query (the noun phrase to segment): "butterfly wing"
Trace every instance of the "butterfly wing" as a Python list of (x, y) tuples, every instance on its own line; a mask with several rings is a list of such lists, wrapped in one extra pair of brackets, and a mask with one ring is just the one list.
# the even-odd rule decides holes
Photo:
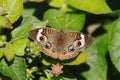
[(58, 32), (56, 29), (48, 28), (39, 28), (37, 29), (36, 29), (29, 31), (29, 37), (34, 40), (39, 44), (40, 44), (41, 50), (43, 53), (47, 55), (56, 59), (57, 59), (58, 56), (56, 52), (54, 52), (54, 39)]
[(41, 51), (45, 54), (55, 59), (58, 59), (63, 60), (72, 58), (78, 55), (78, 54), (83, 48), (92, 44), (93, 40), (92, 38), (87, 35), (84, 34), (79, 32), (65, 32), (61, 30), (59, 33), (56, 29), (48, 28), (39, 28), (37, 29), (31, 30), (29, 33), (29, 37), (34, 40), (38, 42), (38, 45), (39, 43), (41, 47)]
[(93, 43), (93, 39), (87, 35), (84, 34), (79, 32), (68, 32), (66, 33), (67, 35), (67, 40), (68, 40), (66, 44), (66, 46), (65, 46), (63, 51), (65, 51), (65, 52), (58, 54), (60, 60), (63, 60), (72, 58), (78, 55), (81, 50), (86, 47), (91, 45)]

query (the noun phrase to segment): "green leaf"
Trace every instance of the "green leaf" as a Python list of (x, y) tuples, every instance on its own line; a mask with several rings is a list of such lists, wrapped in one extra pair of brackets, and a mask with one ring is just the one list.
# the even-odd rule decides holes
[(35, 2), (43, 2), (45, 0), (30, 0), (28, 1)]
[(4, 35), (0, 35), (0, 41), (5, 42), (6, 42), (7, 38), (8, 37)]
[(110, 55), (112, 61), (115, 66), (120, 73), (120, 52), (119, 54), (120, 50), (120, 42), (119, 44), (120, 36), (120, 18), (118, 19), (114, 22), (113, 22), (111, 26), (112, 28), (111, 35), (111, 39), (109, 47)]
[(12, 24), (10, 20), (6, 17), (2, 16), (0, 16), (0, 28), (5, 28), (12, 29)]
[(86, 53), (83, 52), (81, 53), (73, 60), (72, 61), (70, 60), (61, 61), (62, 64), (67, 65), (79, 65), (87, 61), (89, 57)]
[(48, 20), (48, 24), (53, 28), (57, 28), (55, 29), (60, 30), (62, 28), (64, 28), (65, 31), (69, 30), (73, 30), (80, 31), (83, 27), (85, 20), (85, 14), (81, 13), (82, 14), (72, 13), (67, 13), (65, 14), (58, 10), (52, 9), (51, 9), (47, 11), (46, 12), (44, 15), (44, 19), (47, 20)]
[[(32, 29), (37, 28), (41, 28), (45, 27), (45, 26), (47, 22), (48, 21), (44, 22), (38, 22), (29, 24), (28, 25), (26, 21), (26, 23), (22, 23), (27, 25), (20, 26), (18, 27), (12, 31), (12, 38), (14, 39), (18, 39), (28, 37), (28, 32)], [(31, 18), (30, 17), (30, 19), (31, 19)], [(29, 20), (28, 19), (28, 21), (29, 21)], [(32, 21), (31, 20), (31, 22), (32, 22)]]
[(22, 0), (3, 0), (1, 1), (2, 5), (6, 8), (7, 13), (6, 18), (7, 16), (12, 23), (13, 23), (21, 16), (23, 8), (23, 5)]
[(50, 80), (52, 79), (48, 79), (42, 76), (38, 79), (41, 80)]
[[(108, 50), (108, 46), (109, 42), (108, 41), (110, 40), (110, 36), (108, 31), (107, 33), (103, 34), (100, 36), (94, 39), (94, 42), (92, 46), (86, 49), (86, 53), (88, 53), (89, 57), (90, 57), (88, 61), (87, 62), (87, 63), (90, 67), (89, 71), (83, 73), (84, 77), (85, 75), (86, 80), (107, 80), (106, 77), (107, 77), (106, 72), (107, 74), (107, 65), (106, 54)], [(108, 28), (110, 28), (109, 26)]]
[(24, 50), (26, 46), (27, 40), (29, 39), (20, 39), (18, 40), (13, 42), (9, 42), (4, 49), (4, 54), (7, 60), (10, 61), (14, 58), (15, 54), (19, 56), (23, 56), (24, 54)]
[[(60, 61), (62, 60), (58, 60), (57, 62), (64, 65), (79, 65), (87, 61), (89, 57), (86, 53), (83, 52), (81, 53), (76, 57), (71, 59)], [(52, 58), (47, 56), (44, 56), (42, 60), (42, 63), (46, 66), (50, 66), (53, 62), (53, 64), (56, 63), (55, 59)]]
[(24, 50), (26, 46), (26, 44), (28, 40), (29, 39), (20, 39), (16, 41), (13, 43), (13, 48), (15, 48), (15, 50), (14, 51), (17, 56), (23, 56), (24, 54)]
[(73, 9), (69, 7), (66, 0), (51, 0), (49, 3), (49, 5), (57, 8), (60, 8), (60, 11), (64, 12), (68, 12), (69, 10), (69, 12), (74, 10)]
[(51, 0), (49, 4), (51, 6), (59, 8), (63, 5), (64, 5), (65, 0)]
[(0, 47), (3, 47), (6, 42), (7, 38), (5, 35), (0, 35)]
[(0, 62), (0, 72), (4, 75), (9, 77), (13, 80), (26, 80), (27, 78), (26, 73), (26, 69), (25, 60), (24, 59), (19, 57), (15, 57), (14, 61), (13, 62), (13, 63), (8, 65), (8, 63), (4, 60), (6, 59), (2, 59)]
[(43, 58), (41, 62), (46, 66), (50, 66), (51, 64), (51, 63), (44, 59)]
[(77, 1), (72, 0), (68, 0), (68, 4), (73, 7), (81, 10), (89, 12), (95, 14), (102, 14), (111, 13), (112, 11), (111, 10), (105, 1), (106, 0), (75, 0)]
[(14, 58), (15, 54), (14, 52), (15, 48), (13, 48), (13, 44), (10, 42), (9, 42), (4, 49), (4, 55), (8, 61), (10, 61)]
[[(29, 25), (30, 24), (39, 23), (41, 21), (39, 20), (35, 17), (30, 14), (29, 15), (26, 10), (26, 13), (24, 13), (23, 19), (21, 25), (22, 26)], [(30, 12), (33, 10), (29, 11)]]
[[(22, 21), (21, 26), (20, 26), (13, 30), (11, 34), (12, 34), (12, 38), (14, 39), (18, 39), (28, 37), (28, 33), (31, 29), (36, 28), (45, 27), (45, 26), (47, 22), (48, 21), (42, 22), (41, 22), (35, 17), (30, 14), (26, 15), (28, 12), (31, 12), (31, 10), (27, 10), (27, 12), (25, 9), (24, 13), (24, 17)], [(33, 10), (32, 11), (33, 13)]]
[[(31, 16), (35, 13), (35, 8), (28, 9), (24, 8), (23, 10), (22, 17), (23, 15), (23, 20), (25, 19), (29, 19), (29, 17), (34, 17), (35, 16)], [(33, 19), (33, 21), (35, 21), (34, 18)], [(21, 21), (23, 22), (25, 21)], [(38, 20), (38, 19), (37, 18), (37, 20)]]
[(65, 12), (63, 13), (70, 11), (68, 12), (73, 11), (73, 9), (69, 7), (66, 0), (51, 0), (49, 3), (49, 5), (53, 7), (60, 8), (60, 11)]

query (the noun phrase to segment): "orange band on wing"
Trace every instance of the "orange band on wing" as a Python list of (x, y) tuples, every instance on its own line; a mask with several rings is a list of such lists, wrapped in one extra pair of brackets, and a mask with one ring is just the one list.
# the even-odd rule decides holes
[(51, 57), (55, 59), (63, 60), (72, 58), (76, 56), (78, 54), (80, 53), (77, 53), (74, 51), (66, 54), (60, 53), (59, 54), (55, 52), (52, 52), (52, 51), (45, 48), (43, 48), (44, 55), (45, 53), (46, 55)]
[(53, 30), (51, 29), (49, 31), (51, 35), (53, 32)]
[(49, 33), (47, 28), (45, 31), (46, 35), (47, 34)]
[(70, 36), (73, 37), (77, 38), (78, 37), (78, 33), (76, 33), (70, 32)]
[(76, 39), (78, 35), (76, 32), (74, 36)]
[(52, 34), (53, 32), (53, 30), (51, 29), (44, 29), (44, 33), (47, 34)]
[(70, 36), (73, 36), (74, 33), (72, 32), (70, 32)]
[(50, 50), (47, 49), (43, 47), (43, 50), (44, 54), (45, 54), (55, 59), (58, 58), (58, 54), (54, 52), (54, 53)]
[(70, 32), (70, 35), (69, 36), (77, 38), (81, 38), (79, 33)]
[(68, 59), (72, 58), (78, 54), (79, 53), (74, 52), (70, 52), (70, 53), (65, 54), (61, 54), (57, 55), (59, 56), (59, 59), (64, 60), (64, 59)]

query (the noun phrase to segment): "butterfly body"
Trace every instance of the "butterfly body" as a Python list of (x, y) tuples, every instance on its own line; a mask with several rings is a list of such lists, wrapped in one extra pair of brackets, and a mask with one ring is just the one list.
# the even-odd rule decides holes
[(39, 28), (37, 29), (31, 30), (29, 33), (29, 37), (34, 40), (39, 44), (40, 44), (41, 50), (43, 53), (55, 59), (63, 60), (72, 58), (78, 55), (79, 53), (83, 48), (92, 44), (93, 40), (92, 38), (82, 33), (78, 32), (74, 32), (70, 31), (71, 32), (66, 32), (62, 29), (59, 31), (55, 30), (57, 29), (47, 28)]

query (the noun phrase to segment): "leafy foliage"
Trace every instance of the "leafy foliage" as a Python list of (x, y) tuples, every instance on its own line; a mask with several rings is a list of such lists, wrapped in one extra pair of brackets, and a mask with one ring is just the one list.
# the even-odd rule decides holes
[(0, 65), (0, 72), (6, 76), (10, 77), (9, 80), (11, 78), (13, 80), (26, 80), (27, 76), (26, 75), (26, 71), (25, 66), (26, 68), (25, 64), (25, 60), (19, 57), (20, 58), (16, 57), (15, 56), (15, 61), (14, 59), (13, 64), (8, 63), (10, 64), (6, 63), (5, 59), (2, 59)]
[(85, 14), (83, 13), (79, 14), (75, 13), (69, 13), (65, 14), (57, 10), (53, 9), (49, 10), (45, 13), (44, 17), (46, 19), (44, 20), (49, 20), (48, 23), (50, 25), (54, 28), (58, 29), (59, 30), (62, 28), (64, 28), (65, 32), (67, 30), (73, 30), (80, 31), (82, 28), (84, 24), (85, 18)]
[(120, 73), (120, 56), (119, 52), (120, 48), (119, 50), (120, 46), (120, 43), (118, 41), (120, 37), (119, 37), (120, 23), (120, 17), (119, 19), (112, 23), (111, 25), (112, 27), (111, 34), (114, 34), (112, 35), (111, 36), (111, 42), (109, 47), (110, 55), (112, 61), (115, 66)]
[[(120, 38), (119, 33), (120, 35), (120, 17), (119, 19), (120, 13), (119, 8), (118, 8), (112, 12), (111, 8), (109, 7), (117, 5), (110, 2), (109, 1), (109, 6), (105, 0), (75, 0), (77, 1), (71, 0), (28, 0), (30, 1), (24, 0), (1, 0), (0, 3), (0, 79), (3, 80), (34, 80), (32, 79), (39, 80), (77, 80), (75, 79), (82, 80), (109, 80), (107, 79), (114, 80), (120, 80), (120, 56), (119, 52), (120, 44), (119, 40)], [(60, 61), (62, 60), (56, 60), (40, 52), (41, 49), (40, 49), (39, 45), (35, 43), (35, 42), (28, 39), (28, 33), (31, 29), (38, 28), (43, 28), (48, 24), (53, 28), (57, 29), (58, 31), (62, 28), (66, 31), (72, 30), (75, 31), (81, 31), (86, 33), (87, 31), (94, 38), (94, 42), (93, 45), (85, 49), (81, 52), (79, 54), (77, 57), (71, 59)], [(98, 20), (98, 16), (99, 17), (103, 20)], [(23, 7), (24, 4), (24, 9)]]
[(6, 60), (11, 61), (15, 55), (15, 54), (19, 56), (23, 56), (24, 54), (24, 49), (26, 46), (26, 44), (27, 40), (25, 39), (20, 40), (22, 39), (18, 40), (14, 42), (9, 42), (4, 49), (3, 54), (4, 52), (4, 56), (8, 59)]
[(112, 12), (111, 11), (111, 10), (107, 4), (106, 4), (105, 0), (77, 0), (74, 2), (73, 0), (69, 0), (68, 3), (69, 4), (74, 7), (78, 9), (86, 11), (91, 13), (98, 14), (104, 14)]

